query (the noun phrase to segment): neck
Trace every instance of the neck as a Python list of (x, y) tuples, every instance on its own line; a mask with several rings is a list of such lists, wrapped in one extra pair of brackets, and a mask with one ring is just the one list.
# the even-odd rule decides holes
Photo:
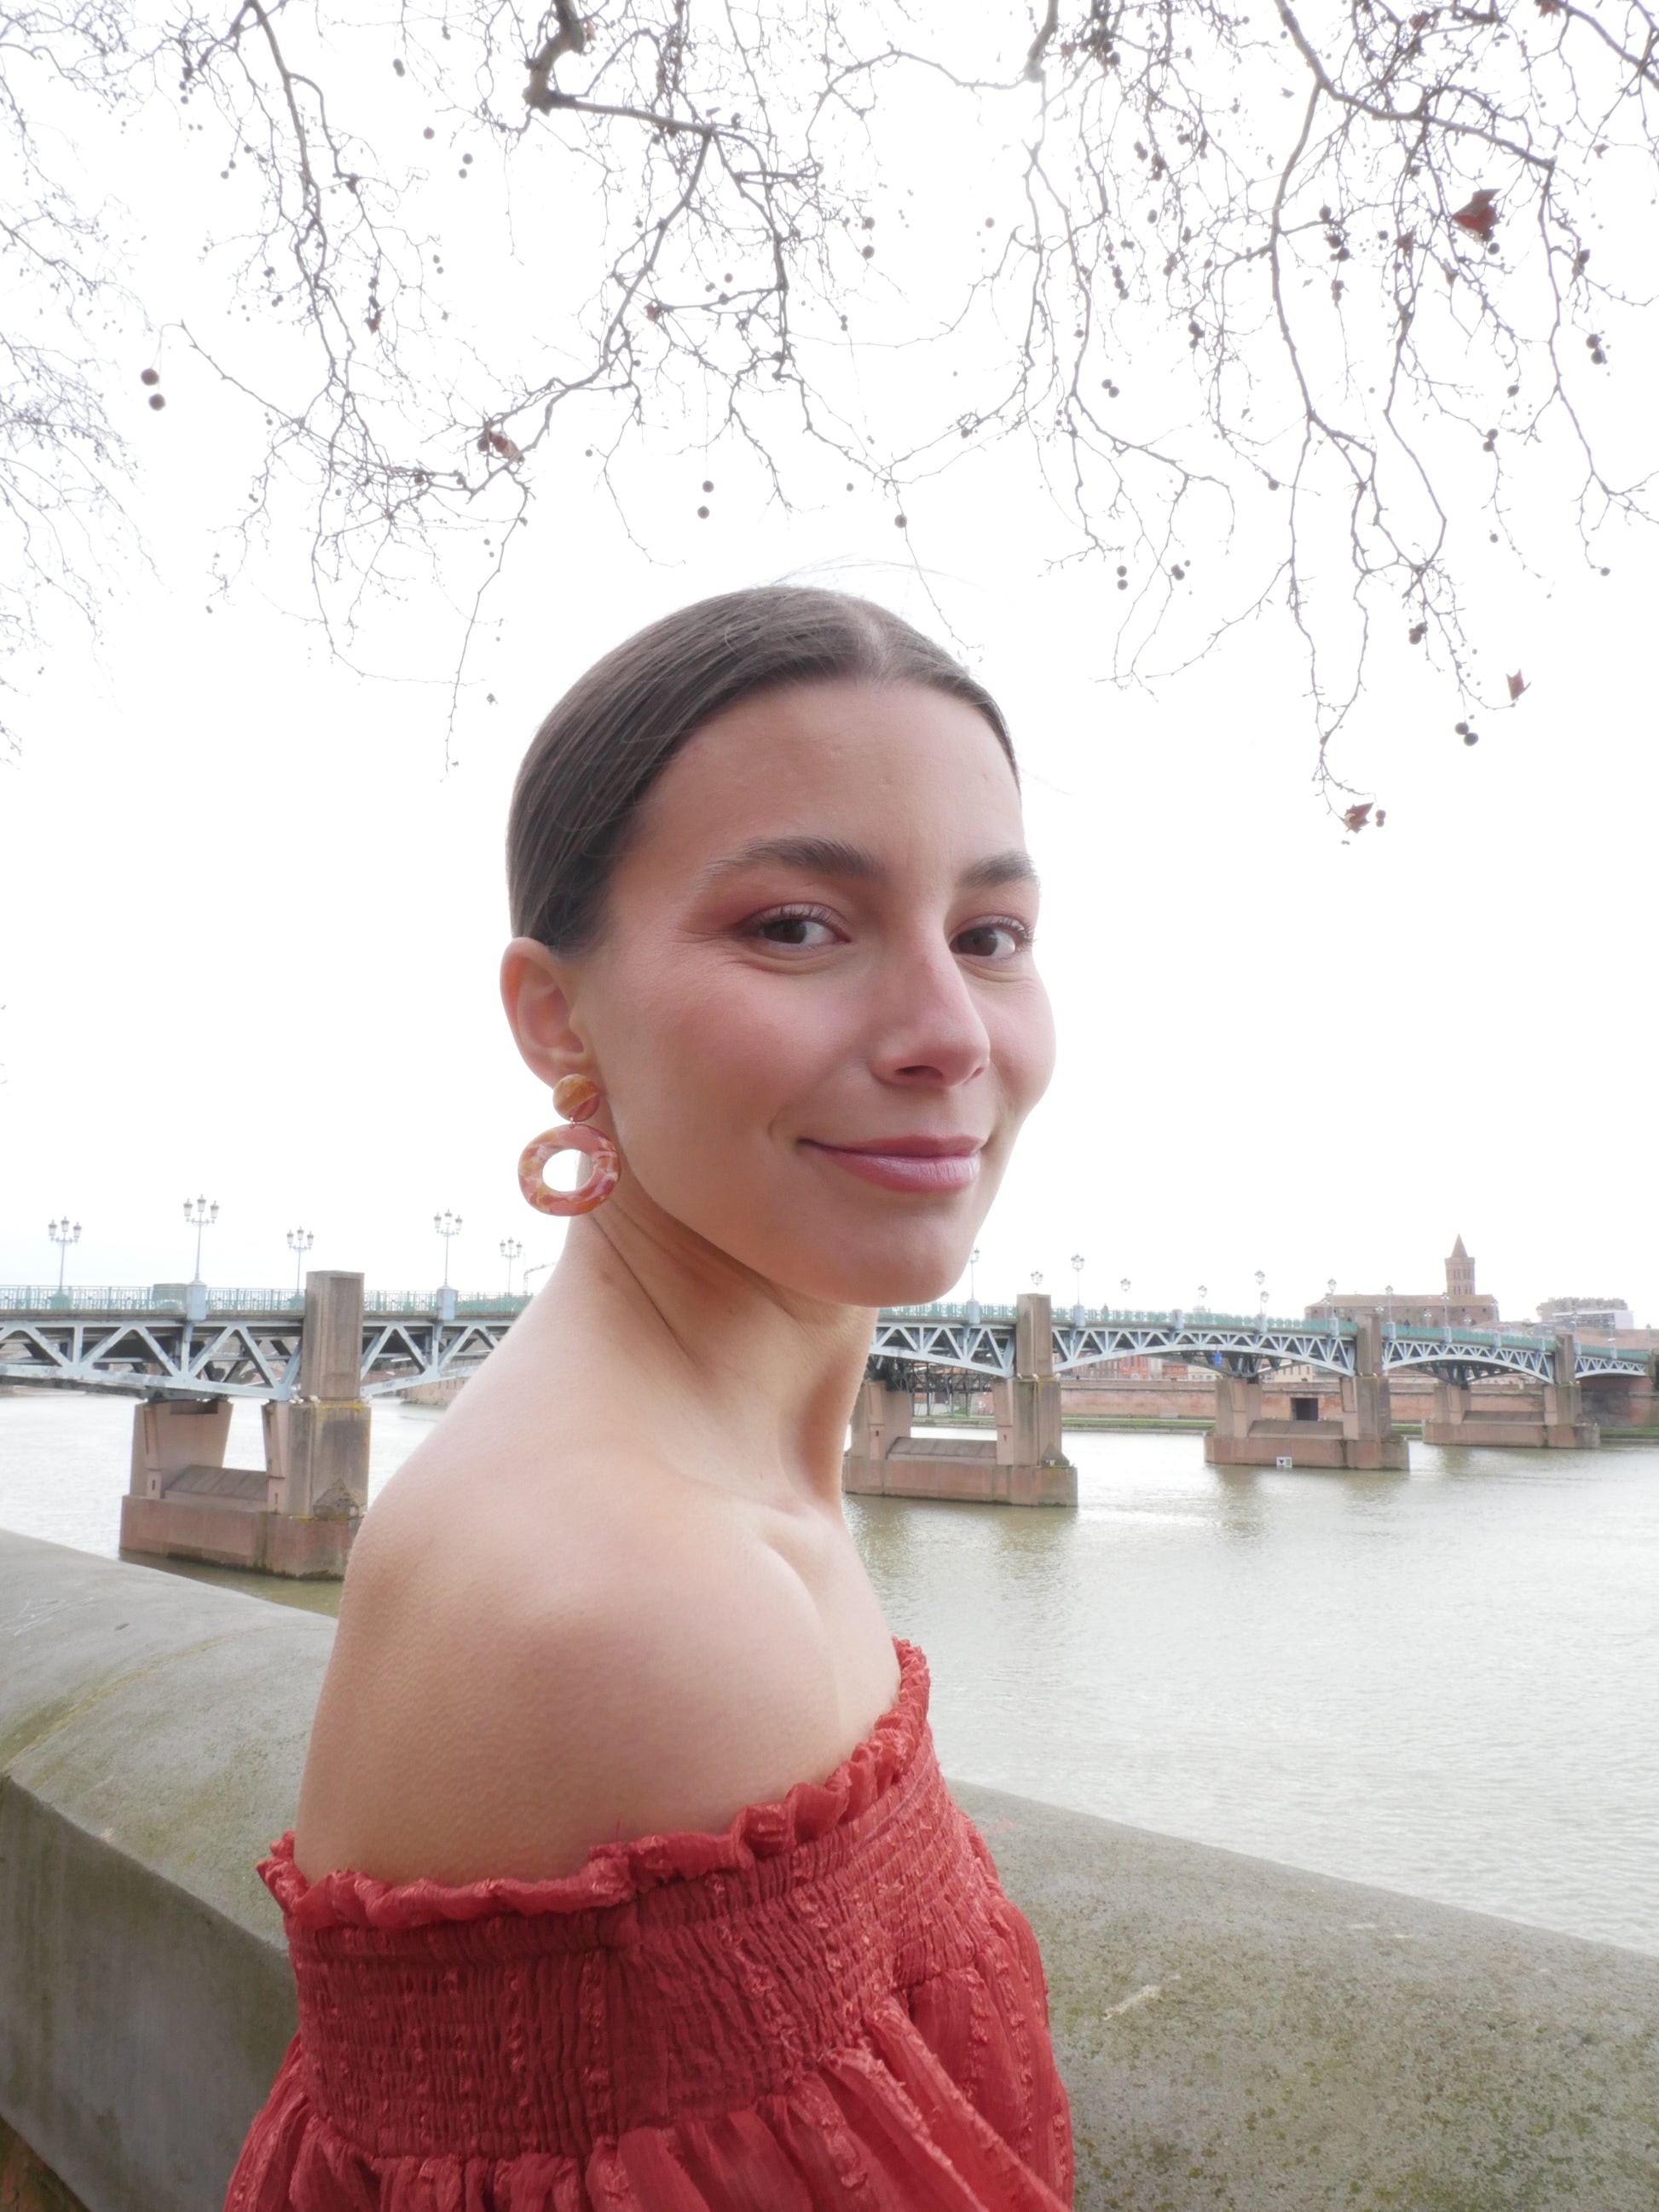
[(702, 1468), (734, 1489), (776, 1495), (780, 1487), (838, 1510), (846, 1426), (867, 1356), (873, 1321), (872, 1310), (811, 1300), (756, 1274), (635, 1194), (620, 1193), (599, 1212), (572, 1220), (561, 1261), (521, 1322), (548, 1358), (581, 1361), (596, 1380), (605, 1376), (630, 1427), (648, 1428), (658, 1448), (667, 1433), (683, 1438)]

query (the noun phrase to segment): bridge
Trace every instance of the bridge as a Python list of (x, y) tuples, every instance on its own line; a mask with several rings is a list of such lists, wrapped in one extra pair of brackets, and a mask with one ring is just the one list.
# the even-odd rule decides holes
[[(51, 1293), (0, 1288), (0, 1384), (67, 1388), (137, 1397), (129, 1490), (122, 1503), (122, 1549), (301, 1576), (338, 1576), (367, 1503), (371, 1406), (375, 1398), (467, 1373), (489, 1355), (526, 1302), (524, 1298), (459, 1298), (454, 1294), (366, 1293), (360, 1274), (313, 1272), (303, 1293), (212, 1289), (199, 1283)], [(261, 1404), (264, 1466), (241, 1469), (225, 1464), (233, 1404), (240, 1399)]]
[[(299, 1389), (306, 1302), (302, 1292), (161, 1285), (54, 1292), (32, 1286), (0, 1286), (0, 1383), (46, 1383), (117, 1394), (288, 1401)], [(1137, 1357), (1174, 1358), (1248, 1378), (1285, 1366), (1349, 1376), (1358, 1373), (1358, 1324), (1192, 1312), (1074, 1309), (1050, 1321), (1050, 1373), (1057, 1376), (1103, 1361)], [(465, 1374), (485, 1358), (528, 1301), (524, 1297), (377, 1291), (362, 1295), (358, 1395), (368, 1400)], [(901, 1364), (1003, 1380), (1015, 1374), (1017, 1307), (962, 1303), (883, 1309), (871, 1345), (871, 1373), (895, 1377)], [(1540, 1384), (1555, 1381), (1556, 1340), (1543, 1332), (1382, 1328), (1382, 1372), (1421, 1371), (1453, 1382), (1504, 1375)], [(1574, 1378), (1648, 1376), (1652, 1355), (1574, 1341)]]
[[(1122, 1312), (1073, 1308), (1069, 1316), (1051, 1321), (1052, 1372), (1058, 1376), (1101, 1361), (1141, 1356), (1176, 1358), (1249, 1378), (1279, 1367), (1297, 1367), (1346, 1376), (1358, 1373), (1360, 1324), (1182, 1312)], [(933, 1305), (882, 1310), (870, 1354), (873, 1364), (933, 1366), (1000, 1379), (1014, 1373), (1017, 1309), (1012, 1306)], [(1410, 1328), (1385, 1324), (1382, 1331), (1382, 1372), (1425, 1371), (1437, 1378), (1464, 1382), (1478, 1376), (1512, 1376), (1539, 1383), (1555, 1381), (1556, 1339), (1541, 1332)], [(1615, 1375), (1643, 1378), (1651, 1370), (1650, 1354), (1574, 1343), (1574, 1377)]]
[[(1583, 1385), (1616, 1378), (1652, 1391), (1656, 1374), (1653, 1354), (1580, 1342), (1569, 1331), (1405, 1328), (1370, 1317), (1357, 1321), (1079, 1309), (1055, 1319), (1046, 1299), (1022, 1298), (1016, 1308), (943, 1304), (883, 1310), (878, 1321), (849, 1467), (854, 1487), (905, 1494), (981, 1496), (987, 1476), (959, 1462), (939, 1490), (911, 1463), (939, 1455), (938, 1444), (910, 1437), (907, 1409), (919, 1378), (935, 1369), (983, 1377), (1018, 1400), (1023, 1377), (1056, 1394), (1054, 1418), (1035, 1428), (1058, 1446), (1057, 1378), (1101, 1362), (1156, 1355), (1213, 1370), (1217, 1413), (1204, 1452), (1217, 1465), (1405, 1470), (1407, 1441), (1393, 1425), (1389, 1378), (1425, 1375), (1435, 1384), (1435, 1410), (1422, 1432), (1431, 1444), (1594, 1448), (1601, 1437), (1583, 1402)], [(1267, 1418), (1262, 1402), (1262, 1378), (1283, 1370), (1331, 1374), (1339, 1380), (1340, 1416), (1324, 1420), (1316, 1398), (1292, 1398), (1291, 1420)], [(1477, 1381), (1509, 1383), (1510, 1389), (1471, 1395)], [(1021, 1343), (1029, 1308), (1030, 1346)], [(914, 1477), (927, 1486), (896, 1491)]]
[[(306, 1319), (304, 1295), (266, 1291), (206, 1289), (193, 1314), (176, 1285), (155, 1289), (112, 1289), (48, 1295), (32, 1289), (0, 1287), (0, 1384), (46, 1384), (168, 1400), (194, 1398), (288, 1402), (299, 1392)], [(528, 1300), (521, 1297), (444, 1297), (441, 1293), (374, 1292), (362, 1298), (357, 1396), (371, 1400), (465, 1373), (486, 1358)]]
[[(844, 1486), (856, 1492), (1030, 1504), (1074, 1504), (1077, 1476), (1062, 1448), (1060, 1378), (1100, 1362), (1140, 1357), (1177, 1358), (1215, 1371), (1217, 1413), (1205, 1453), (1216, 1464), (1404, 1468), (1407, 1440), (1392, 1427), (1387, 1381), (1413, 1370), (1434, 1378), (1437, 1411), (1423, 1431), (1429, 1443), (1584, 1446), (1600, 1442), (1579, 1395), (1586, 1380), (1655, 1381), (1651, 1354), (1580, 1343), (1569, 1333), (1382, 1327), (1379, 1322), (1074, 1308), (1056, 1318), (1048, 1298), (1026, 1294), (1015, 1305), (945, 1304), (884, 1309), (878, 1316), (844, 1470)], [(58, 1387), (137, 1397), (129, 1493), (123, 1502), (122, 1547), (301, 1574), (338, 1574), (367, 1501), (370, 1408), (374, 1399), (468, 1374), (500, 1343), (526, 1298), (365, 1291), (360, 1275), (314, 1272), (302, 1293), (179, 1285), (60, 1291), (0, 1287), (0, 1385)], [(934, 1370), (988, 1384), (996, 1415), (996, 1442), (911, 1435), (917, 1381)], [(1337, 1376), (1341, 1417), (1303, 1419), (1271, 1421), (1261, 1412), (1262, 1377), (1285, 1368)], [(232, 1405), (240, 1399), (261, 1404), (265, 1466), (225, 1466)], [(1521, 1387), (1497, 1401), (1471, 1399), (1472, 1382), (1496, 1377)]]

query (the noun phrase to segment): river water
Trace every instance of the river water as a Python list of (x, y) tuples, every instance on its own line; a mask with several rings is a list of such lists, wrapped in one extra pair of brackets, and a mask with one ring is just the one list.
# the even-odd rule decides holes
[[(1081, 1473), (1075, 1513), (848, 1498), (847, 1514), (893, 1628), (921, 1644), (933, 1671), (933, 1726), (946, 1773), (1210, 1843), (1659, 1954), (1659, 1447), (1607, 1446), (1598, 1453), (1460, 1452), (1413, 1445), (1410, 1476), (1209, 1470), (1197, 1435), (1068, 1434)], [(131, 1437), (131, 1401), (40, 1393), (0, 1398), (0, 1526), (112, 1556)], [(372, 1486), (378, 1486), (441, 1415), (392, 1402), (375, 1408)], [(231, 1462), (259, 1464), (257, 1416), (239, 1407)], [(294, 1601), (330, 1607), (332, 1586), (263, 1584)]]

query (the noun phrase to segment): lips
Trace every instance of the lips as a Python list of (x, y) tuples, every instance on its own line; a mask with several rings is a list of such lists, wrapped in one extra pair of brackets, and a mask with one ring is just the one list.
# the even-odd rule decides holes
[(978, 1178), (983, 1140), (971, 1136), (941, 1137), (893, 1136), (848, 1146), (836, 1146), (810, 1139), (802, 1140), (829, 1161), (859, 1179), (888, 1189), (944, 1196), (968, 1189)]

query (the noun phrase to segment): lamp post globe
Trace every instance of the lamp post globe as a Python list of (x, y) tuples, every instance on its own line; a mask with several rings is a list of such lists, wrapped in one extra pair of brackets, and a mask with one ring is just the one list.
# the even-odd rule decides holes
[(461, 1217), (447, 1209), (440, 1213), (434, 1212), (434, 1232), (442, 1239), (444, 1246), (444, 1271), (442, 1291), (447, 1299), (451, 1289), (449, 1278), (450, 1266), (450, 1246), (460, 1232), (463, 1224)]
[(59, 1249), (59, 1278), (56, 1294), (61, 1298), (64, 1294), (66, 1258), (68, 1247), (79, 1242), (82, 1227), (77, 1221), (71, 1224), (66, 1213), (61, 1220), (52, 1220), (48, 1226), (48, 1236)]
[(203, 1194), (193, 1200), (187, 1199), (184, 1203), (184, 1218), (186, 1224), (197, 1229), (193, 1283), (198, 1285), (202, 1282), (201, 1267), (202, 1239), (205, 1229), (216, 1224), (220, 1209), (218, 1200), (208, 1201)]

